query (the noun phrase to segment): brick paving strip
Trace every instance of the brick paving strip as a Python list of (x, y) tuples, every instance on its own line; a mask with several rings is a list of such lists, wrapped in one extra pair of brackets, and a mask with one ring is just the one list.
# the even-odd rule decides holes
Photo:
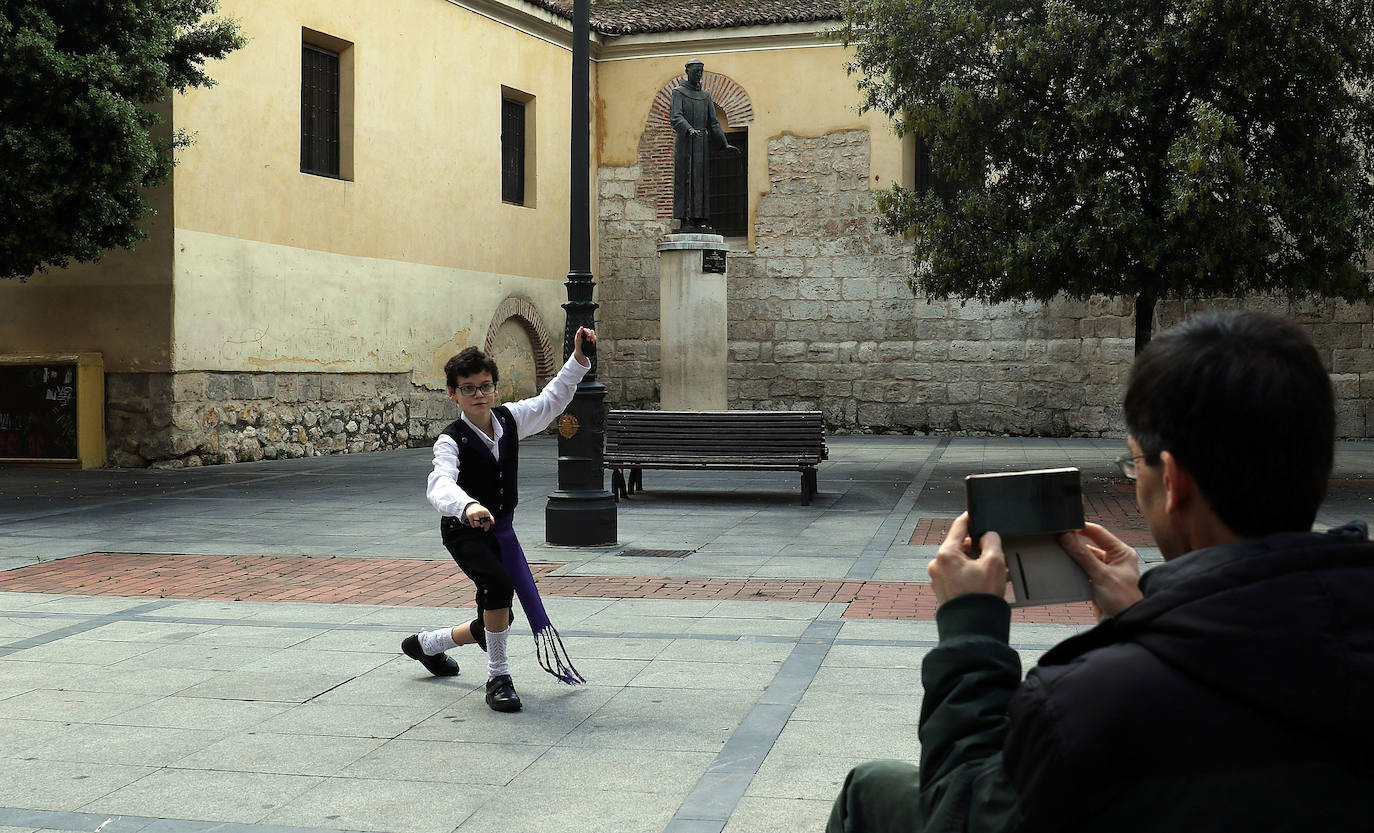
[[(473, 585), (450, 562), (347, 557), (179, 555), (123, 553), (92, 553), (0, 572), (0, 591), (83, 595), (275, 602), (341, 603), (408, 606), (470, 606)], [(932, 620), (937, 603), (928, 583), (840, 580), (679, 578), (648, 576), (550, 576), (561, 564), (531, 564), (543, 595), (617, 598), (694, 599), (847, 603), (844, 618)], [(1070, 604), (1013, 611), (1013, 621), (1044, 623), (1091, 624), (1096, 621), (1088, 604)]]

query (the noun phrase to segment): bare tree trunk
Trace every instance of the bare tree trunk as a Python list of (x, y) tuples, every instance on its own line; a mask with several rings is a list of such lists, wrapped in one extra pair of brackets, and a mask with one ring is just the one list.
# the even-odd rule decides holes
[(1148, 288), (1142, 290), (1137, 296), (1135, 303), (1135, 354), (1138, 355), (1150, 342), (1153, 329), (1153, 317), (1157, 301), (1153, 288)]

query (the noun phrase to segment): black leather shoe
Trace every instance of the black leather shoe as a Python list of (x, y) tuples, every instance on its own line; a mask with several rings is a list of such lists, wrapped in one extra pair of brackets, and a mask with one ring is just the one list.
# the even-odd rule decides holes
[(486, 701), (491, 709), (501, 712), (513, 712), (522, 709), (522, 703), (514, 688), (511, 677), (507, 675), (499, 675), (486, 682)]
[(421, 663), (432, 674), (436, 676), (456, 676), (459, 672), (459, 664), (443, 652), (432, 656), (426, 655), (420, 645), (418, 634), (414, 634), (402, 640), (401, 647), (403, 653)]

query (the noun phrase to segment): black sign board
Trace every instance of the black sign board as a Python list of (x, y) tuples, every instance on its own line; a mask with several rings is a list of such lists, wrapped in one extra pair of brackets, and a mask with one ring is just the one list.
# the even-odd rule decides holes
[(77, 438), (77, 364), (0, 365), (0, 458), (73, 459), (78, 457)]
[(702, 273), (710, 273), (725, 274), (726, 270), (726, 250), (720, 249), (702, 249)]

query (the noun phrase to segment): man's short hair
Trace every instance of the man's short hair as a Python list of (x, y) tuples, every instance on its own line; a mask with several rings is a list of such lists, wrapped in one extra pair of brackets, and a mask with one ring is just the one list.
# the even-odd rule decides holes
[(1330, 381), (1311, 339), (1296, 324), (1277, 317), (1244, 311), (1199, 316), (1156, 337), (1138, 356), (1131, 371), (1123, 408), (1127, 427), (1150, 465), (1158, 463), (1160, 452), (1168, 450), (1192, 476), (1213, 511), (1226, 526), (1241, 537), (1258, 537), (1278, 531), (1309, 531), (1325, 493), (1333, 461), (1335, 425), (1334, 399)]
[(499, 373), (495, 360), (474, 347), (467, 347), (447, 361), (444, 368), (447, 388), (456, 388), (460, 377), (476, 375), (484, 371), (490, 372), (493, 383), (499, 382)]

